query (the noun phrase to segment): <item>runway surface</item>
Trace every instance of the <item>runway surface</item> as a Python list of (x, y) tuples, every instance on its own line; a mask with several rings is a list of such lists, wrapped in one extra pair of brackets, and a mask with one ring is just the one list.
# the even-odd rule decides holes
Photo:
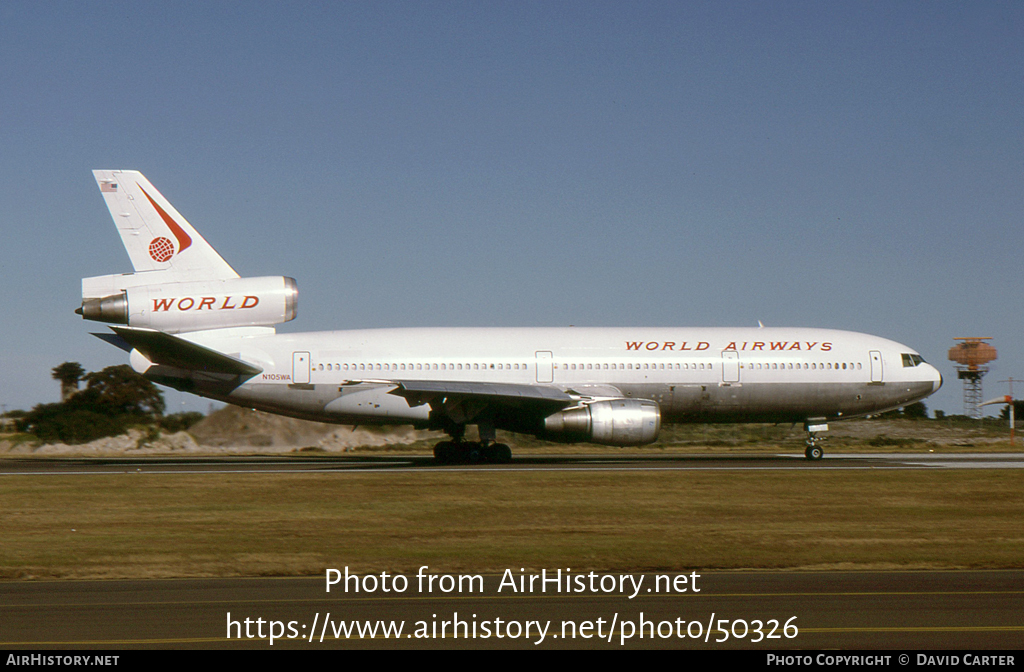
[(265, 473), (304, 472), (323, 473), (357, 471), (482, 471), (636, 471), (870, 469), (1024, 469), (1024, 453), (924, 453), (848, 454), (828, 454), (821, 461), (810, 461), (797, 454), (756, 455), (659, 454), (655, 455), (572, 455), (515, 457), (510, 464), (439, 465), (429, 456), (334, 455), (330, 456), (160, 457), (24, 457), (0, 459), (0, 475), (63, 475), (114, 474), (130, 472), (151, 473)]
[[(965, 650), (1018, 649), (1024, 633), (1024, 571), (860, 572), (697, 572), (681, 584), (674, 573), (658, 585), (655, 574), (626, 575), (624, 592), (601, 592), (619, 579), (598, 579), (596, 592), (567, 592), (574, 584), (549, 582), (547, 591), (515, 592), (496, 575), (485, 576), (481, 589), (443, 594), (439, 578), (430, 592), (417, 589), (417, 576), (410, 573), (405, 592), (367, 592), (350, 581), (347, 594), (339, 583), (327, 594), (325, 577), (173, 580), (0, 582), (0, 648), (64, 649), (203, 648), (305, 649), (342, 648), (575, 648), (812, 649)], [(686, 592), (666, 592), (671, 581)]]

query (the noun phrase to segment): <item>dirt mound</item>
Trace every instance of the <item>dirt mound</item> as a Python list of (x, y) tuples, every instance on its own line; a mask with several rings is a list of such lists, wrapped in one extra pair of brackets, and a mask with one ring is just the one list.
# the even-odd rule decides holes
[(129, 455), (164, 454), (199, 450), (196, 442), (185, 432), (162, 434), (151, 428), (132, 427), (125, 434), (98, 439), (88, 443), (71, 445), (60, 443), (38, 445), (29, 441), (12, 442), (0, 440), (0, 454), (5, 453), (14, 455), (80, 456)]
[(295, 419), (234, 406), (227, 406), (211, 414), (187, 431), (201, 447), (243, 447), (271, 449), (294, 449), (306, 447), (315, 447), (327, 450), (349, 450), (362, 446), (377, 446), (407, 444), (422, 440), (434, 440), (444, 435), (434, 432), (418, 431), (406, 426), (377, 428), (373, 427), (357, 428)]

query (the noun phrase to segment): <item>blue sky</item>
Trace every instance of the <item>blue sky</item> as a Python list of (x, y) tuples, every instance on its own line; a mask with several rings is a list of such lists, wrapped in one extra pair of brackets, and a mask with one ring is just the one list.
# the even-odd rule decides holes
[[(0, 2), (0, 267), (5, 289), (0, 295), (0, 404), (19, 409), (59, 398), (49, 369), (71, 359), (92, 370), (125, 361), (121, 353), (87, 334), (103, 328), (76, 317), (81, 277), (127, 271), (131, 268), (90, 172), (94, 168), (140, 169), (242, 275), (291, 275), (299, 281), (301, 310), (286, 331), (395, 326), (752, 326), (757, 324), (841, 328), (881, 335), (909, 344), (938, 366), (948, 382), (928, 406), (961, 413), (961, 389), (946, 355), (956, 336), (991, 336), (1000, 355), (986, 381), (986, 397), (1006, 392), (997, 380), (1023, 376), (1020, 237), (1024, 211), (1024, 8), (1021, 2), (494, 2), (154, 3)], [(168, 391), (169, 406), (205, 409), (207, 403)]]

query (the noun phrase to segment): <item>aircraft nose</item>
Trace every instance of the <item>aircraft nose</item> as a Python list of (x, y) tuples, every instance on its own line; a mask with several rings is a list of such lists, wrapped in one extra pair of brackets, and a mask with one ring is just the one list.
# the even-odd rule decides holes
[(931, 367), (934, 374), (933, 383), (933, 393), (939, 390), (943, 383), (943, 378), (941, 374), (935, 367)]

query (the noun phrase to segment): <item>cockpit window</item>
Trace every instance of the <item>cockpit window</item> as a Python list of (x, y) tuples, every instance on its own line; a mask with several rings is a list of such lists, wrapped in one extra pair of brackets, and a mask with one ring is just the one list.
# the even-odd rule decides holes
[(903, 367), (915, 367), (924, 362), (923, 358), (917, 354), (902, 353), (902, 359)]

